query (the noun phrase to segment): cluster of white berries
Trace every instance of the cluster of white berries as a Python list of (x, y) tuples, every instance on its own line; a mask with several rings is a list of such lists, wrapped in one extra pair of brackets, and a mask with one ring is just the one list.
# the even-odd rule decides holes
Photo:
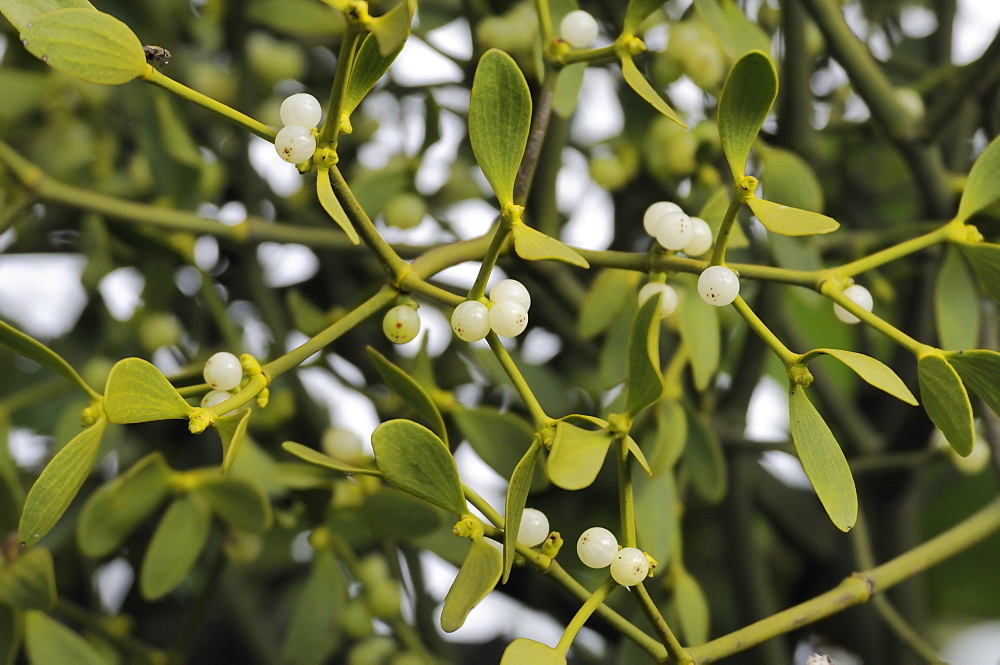
[(504, 337), (515, 337), (526, 329), (531, 301), (530, 294), (521, 282), (511, 279), (505, 279), (495, 285), (489, 293), (491, 304), (490, 308), (482, 302), (469, 300), (462, 303), (455, 308), (451, 318), (451, 326), (457, 336), (464, 341), (471, 342), (483, 339), (491, 329), (498, 335)]
[[(859, 284), (854, 284), (843, 290), (843, 295), (866, 311), (871, 312), (873, 307), (873, 298), (871, 293), (863, 286)], [(852, 324), (858, 323), (860, 319), (846, 310), (838, 304), (833, 305), (834, 312), (838, 319), (845, 323)]]
[(279, 112), (283, 127), (276, 135), (274, 143), (278, 155), (285, 161), (295, 164), (308, 160), (316, 150), (316, 138), (312, 130), (317, 127), (322, 116), (322, 107), (315, 97), (307, 93), (296, 93), (283, 100)]
[(591, 527), (582, 533), (577, 543), (577, 554), (584, 565), (597, 569), (610, 566), (610, 572), (614, 580), (623, 586), (634, 586), (646, 578), (649, 572), (649, 560), (642, 551), (634, 547), (620, 548), (615, 535), (604, 527)]
[(421, 325), (419, 314), (414, 306), (406, 305), (400, 305), (394, 307), (387, 312), (383, 320), (383, 332), (390, 341), (397, 344), (404, 344), (413, 340), (419, 332)]
[(202, 398), (201, 406), (205, 408), (212, 408), (232, 396), (230, 391), (240, 385), (243, 377), (243, 369), (240, 361), (234, 354), (226, 352), (218, 352), (210, 357), (204, 366), (203, 375), (206, 382), (213, 389)]
[(582, 10), (574, 10), (565, 15), (560, 24), (560, 32), (561, 38), (575, 48), (588, 48), (598, 36), (599, 28), (598, 23), (591, 14)]

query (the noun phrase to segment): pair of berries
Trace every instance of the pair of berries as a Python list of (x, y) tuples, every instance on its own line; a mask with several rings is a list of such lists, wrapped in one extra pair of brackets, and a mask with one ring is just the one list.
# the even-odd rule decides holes
[(322, 116), (322, 107), (315, 97), (307, 93), (298, 93), (284, 99), (279, 112), (283, 127), (276, 135), (274, 143), (277, 153), (283, 160), (293, 164), (298, 164), (311, 158), (316, 149), (317, 142), (312, 130), (317, 127)]
[(467, 300), (456, 307), (451, 318), (451, 325), (456, 335), (464, 341), (472, 342), (482, 340), (491, 329), (500, 337), (515, 337), (524, 331), (528, 322), (528, 312), (531, 302), (530, 294), (521, 282), (511, 279), (505, 279), (495, 285), (490, 292), (491, 308), (479, 301)]
[(604, 527), (592, 527), (584, 531), (577, 543), (577, 554), (584, 565), (597, 569), (610, 566), (610, 572), (614, 580), (623, 586), (635, 586), (649, 575), (649, 559), (642, 551), (634, 547), (619, 548), (615, 535)]
[(239, 359), (234, 354), (226, 352), (218, 352), (209, 358), (204, 367), (203, 374), (205, 380), (213, 390), (206, 394), (201, 401), (201, 406), (205, 408), (212, 408), (232, 396), (230, 391), (240, 385), (243, 377), (243, 368)]

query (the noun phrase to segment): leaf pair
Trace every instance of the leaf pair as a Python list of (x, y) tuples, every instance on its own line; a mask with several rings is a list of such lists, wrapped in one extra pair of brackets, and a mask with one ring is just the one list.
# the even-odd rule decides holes
[(943, 353), (929, 353), (918, 359), (918, 376), (921, 394), (925, 409), (932, 422), (942, 431), (953, 448), (959, 455), (966, 456), (972, 452), (976, 438), (973, 411), (965, 385), (975, 391), (995, 413), (1000, 414), (1000, 353), (986, 350), (974, 350)]

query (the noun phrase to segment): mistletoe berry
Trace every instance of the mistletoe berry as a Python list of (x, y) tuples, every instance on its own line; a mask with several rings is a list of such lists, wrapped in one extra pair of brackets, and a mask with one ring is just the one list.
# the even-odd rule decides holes
[(607, 529), (602, 527), (590, 527), (582, 533), (577, 544), (577, 553), (582, 563), (591, 568), (599, 569), (609, 566), (615, 559), (620, 549), (615, 535)]
[(668, 212), (683, 212), (679, 206), (675, 203), (666, 201), (661, 201), (651, 204), (646, 210), (643, 217), (643, 226), (647, 234), (655, 238), (656, 236), (656, 228), (661, 217)]
[(490, 291), (490, 299), (495, 303), (505, 300), (512, 300), (518, 302), (526, 311), (530, 309), (531, 302), (531, 298), (529, 293), (522, 283), (513, 279), (506, 279), (497, 283)]
[(681, 250), (691, 242), (694, 233), (692, 224), (690, 219), (684, 212), (672, 211), (661, 215), (656, 223), (655, 236), (658, 243), (666, 249), (671, 250)]
[(203, 373), (206, 382), (215, 390), (226, 391), (238, 387), (243, 375), (243, 370), (239, 359), (233, 354), (226, 352), (218, 352), (209, 358), (205, 365)]
[(638, 302), (640, 306), (656, 294), (660, 294), (660, 305), (659, 310), (661, 318), (667, 317), (675, 311), (678, 303), (678, 298), (675, 290), (669, 285), (662, 283), (648, 283), (640, 289), (638, 296)]
[(211, 408), (221, 403), (233, 395), (228, 390), (212, 390), (203, 397), (199, 406), (206, 408)]
[(690, 221), (692, 226), (692, 236), (690, 242), (681, 250), (689, 256), (698, 256), (703, 254), (711, 248), (713, 243), (713, 235), (711, 227), (702, 219), (698, 217), (690, 217)]
[(322, 108), (318, 100), (309, 93), (297, 93), (286, 98), (281, 105), (279, 113), (281, 121), (284, 126), (296, 126), (310, 128), (318, 126), (322, 116)]
[(310, 130), (302, 126), (293, 125), (285, 127), (278, 131), (275, 141), (275, 148), (281, 159), (290, 163), (297, 164), (307, 160), (312, 156), (316, 149), (316, 139)]
[(634, 586), (646, 578), (649, 571), (649, 562), (645, 554), (639, 549), (632, 547), (626, 547), (619, 551), (610, 565), (610, 572), (615, 581), (624, 586)]
[(598, 36), (599, 27), (592, 15), (582, 10), (575, 10), (567, 14), (560, 23), (560, 32), (562, 39), (575, 48), (588, 48)]
[(524, 331), (528, 322), (527, 310), (519, 302), (512, 300), (502, 300), (494, 305), (489, 311), (489, 324), (493, 331), (501, 337), (516, 337)]
[[(872, 311), (873, 305), (873, 298), (871, 293), (863, 286), (859, 284), (854, 284), (843, 290), (844, 296), (866, 311)], [(834, 304), (834, 312), (838, 319), (845, 323), (852, 324), (856, 324), (861, 320), (853, 314), (849, 312), (838, 304)]]
[(529, 547), (534, 547), (545, 541), (550, 532), (549, 522), (547, 517), (542, 511), (531, 508), (525, 508), (522, 513), (520, 525), (518, 532), (517, 543)]
[(419, 332), (421, 325), (420, 317), (415, 308), (408, 305), (399, 305), (389, 310), (383, 320), (383, 332), (390, 341), (397, 344), (404, 344), (413, 340)]
[(702, 300), (708, 304), (721, 307), (731, 304), (739, 294), (740, 284), (737, 275), (730, 269), (724, 266), (711, 266), (702, 272), (698, 280), (697, 290)]
[(456, 307), (451, 318), (451, 326), (456, 335), (464, 341), (469, 342), (479, 341), (484, 338), (490, 329), (490, 321), (489, 310), (483, 303), (476, 301), (466, 301)]

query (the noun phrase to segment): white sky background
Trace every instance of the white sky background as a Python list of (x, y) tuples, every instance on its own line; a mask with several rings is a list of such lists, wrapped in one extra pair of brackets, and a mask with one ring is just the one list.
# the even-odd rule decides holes
[[(79, 255), (0, 255), (0, 316), (41, 339), (58, 338), (71, 330), (86, 301), (80, 280), (85, 261)], [(586, 156), (567, 147), (558, 183), (558, 206), (570, 219), (561, 236), (570, 244), (601, 250), (610, 244), (612, 206), (611, 197), (588, 179)], [(526, 636), (554, 645), (562, 628), (522, 607), (510, 612), (517, 603), (495, 593), (472, 612), (465, 626), (448, 639), (474, 642), (497, 635)], [(606, 69), (588, 69), (583, 95), (590, 101), (579, 109), (571, 127), (574, 141), (590, 145), (618, 134), (624, 118), (613, 93), (618, 82)], [(330, 410), (331, 421), (355, 431), (367, 442), (378, 421), (372, 405), (338, 380), (328, 368), (318, 364), (304, 372), (303, 378)], [(1000, 27), (1000, 0), (960, 0), (953, 59), (962, 65), (978, 57)], [(752, 399), (746, 436), (764, 441), (787, 438), (787, 406), (783, 389), (764, 379)], [(258, 249), (267, 282), (275, 287), (294, 284), (309, 278), (317, 268), (316, 256), (306, 247), (269, 243)], [(397, 80), (410, 84), (459, 80), (455, 67), (413, 38), (391, 73)], [(106, 277), (99, 290), (114, 318), (127, 320), (142, 301), (142, 276), (133, 268), (123, 268)], [(992, 665), (1000, 656), (1000, 624), (982, 625), (965, 642), (957, 641), (948, 652), (953, 665)], [(280, 160), (269, 143), (255, 140), (251, 152), (252, 163), (281, 195), (293, 194), (302, 184), (294, 168)], [(443, 141), (426, 160), (417, 181), (421, 189), (437, 187), (446, 175), (441, 168), (465, 131), (457, 116), (443, 114)], [(482, 234), (497, 211), (490, 203), (470, 201), (452, 209), (449, 220), (463, 238)], [(503, 505), (504, 481), (470, 454), (461, 454), (462, 474), (495, 505)], [(374, 164), (414, 144), (412, 129), (404, 134), (382, 118), (382, 127), (363, 156)], [(420, 312), (435, 356), (447, 345), (451, 332), (445, 317), (425, 306)], [(45, 441), (29, 432), (16, 431), (11, 441), (15, 453), (23, 464), (37, 464)], [(766, 466), (795, 485), (805, 480), (796, 459), (772, 453)], [(130, 571), (111, 573), (102, 572), (101, 592), (111, 606), (131, 581)], [(525, 353), (543, 361), (558, 350), (558, 340), (544, 333), (522, 341)], [(415, 231), (403, 233), (383, 227), (391, 241), (431, 242), (438, 231), (432, 220), (427, 219)], [(471, 50), (467, 28), (457, 28), (434, 42), (467, 58)], [(207, 205), (201, 212), (224, 223), (234, 223), (246, 211), (236, 202), (219, 207)], [(440, 574), (432, 576), (436, 595), (442, 600), (455, 569), (428, 556), (428, 564)], [(465, 289), (471, 284), (478, 265), (470, 263), (447, 270), (445, 281)], [(671, 91), (681, 108), (699, 106), (701, 93), (682, 84)], [(925, 11), (915, 10), (903, 20), (905, 30), (934, 30)], [(349, 382), (353, 370), (335, 357), (329, 366)], [(0, 236), (0, 253), (14, 241), (13, 231)], [(251, 330), (259, 328), (252, 311), (243, 313)], [(404, 356), (416, 352), (416, 343), (399, 347)], [(590, 648), (600, 650), (600, 638), (588, 637)], [(262, 340), (250, 334), (247, 342), (250, 347), (259, 346)], [(453, 89), (459, 100), (468, 93)], [(302, 339), (294, 338), (286, 343), (296, 345)], [(0, 41), (0, 58), (7, 45)], [(971, 651), (968, 642), (981, 646)]]

